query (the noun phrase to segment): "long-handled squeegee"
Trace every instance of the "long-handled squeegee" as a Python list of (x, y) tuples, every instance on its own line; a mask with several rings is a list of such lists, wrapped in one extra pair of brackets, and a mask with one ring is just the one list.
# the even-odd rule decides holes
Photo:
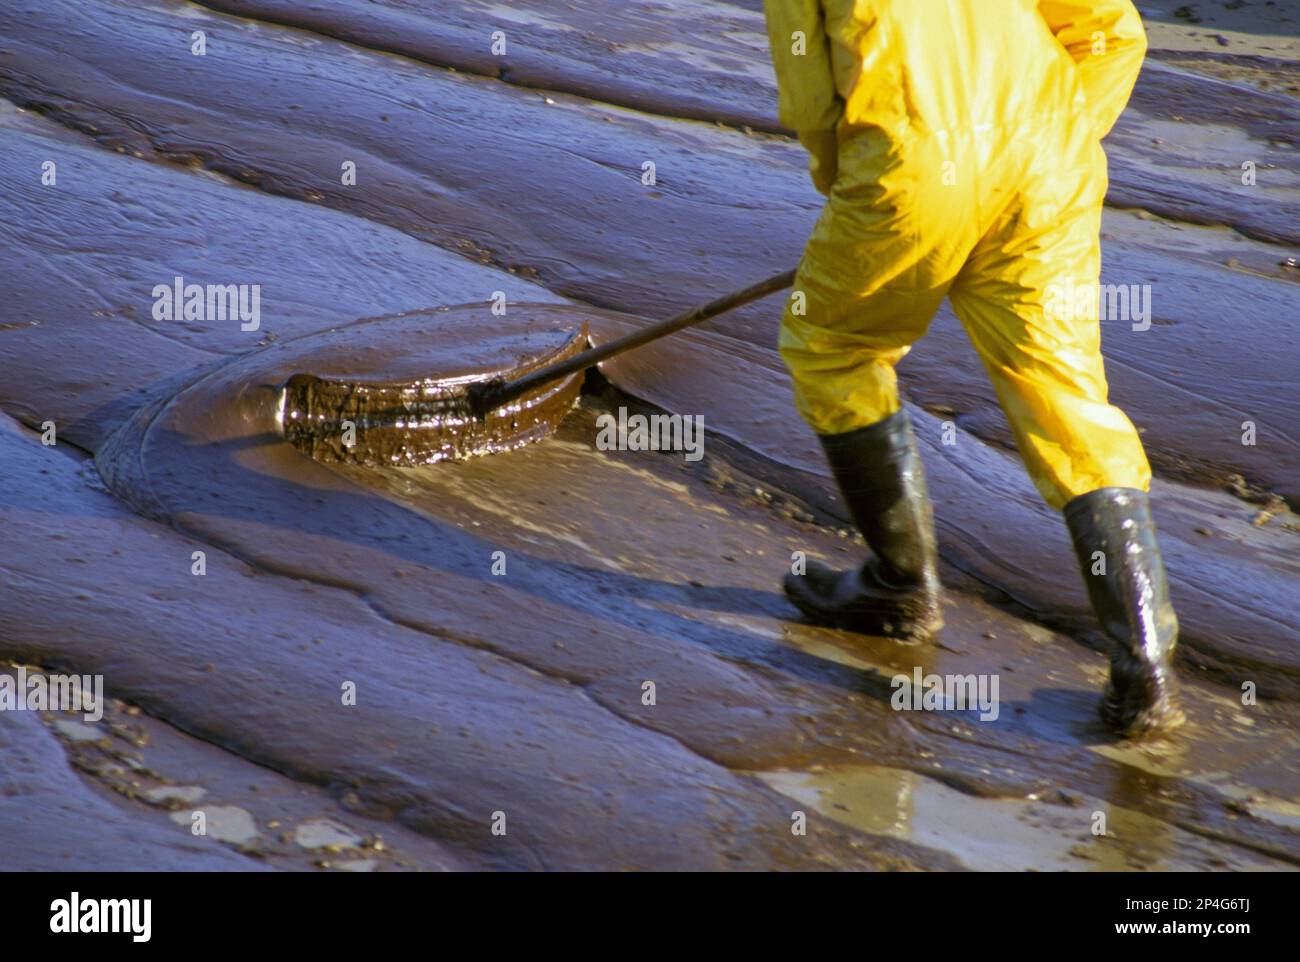
[(277, 401), (284, 438), (316, 460), (392, 466), (425, 464), (505, 451), (545, 438), (555, 430), (580, 393), (582, 372), (598, 363), (792, 285), (796, 272), (791, 270), (596, 347), (587, 348), (588, 327), (578, 307), (539, 303), (488, 326), (477, 325), (477, 305), (411, 312), (344, 325), (309, 343), (288, 343), (283, 350), (300, 352), (300, 369), (285, 380)]
[(738, 291), (726, 295), (611, 341), (588, 349), (561, 361), (545, 366), (512, 380), (496, 378), (471, 384), (467, 390), (466, 399), (469, 409), (475, 418), (482, 419), (489, 413), (552, 381), (583, 371), (601, 362), (791, 286), (796, 272), (792, 269)]

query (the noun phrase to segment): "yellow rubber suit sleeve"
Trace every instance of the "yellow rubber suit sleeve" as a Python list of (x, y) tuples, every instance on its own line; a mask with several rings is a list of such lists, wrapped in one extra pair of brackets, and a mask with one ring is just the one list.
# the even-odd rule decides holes
[(828, 41), (820, 0), (764, 0), (769, 41), (778, 85), (778, 116), (782, 123), (795, 131), (811, 158), (810, 171), (814, 184), (820, 192), (827, 195), (836, 176), (838, 147), (835, 129), (843, 113), (843, 103), (836, 90)]
[(1039, 0), (1039, 11), (1053, 33), (1078, 66), (1089, 107), (1099, 137), (1104, 137), (1111, 129), (1126, 105), (1138, 75), (1147, 47), (1147, 42), (1140, 16), (1130, 0)]

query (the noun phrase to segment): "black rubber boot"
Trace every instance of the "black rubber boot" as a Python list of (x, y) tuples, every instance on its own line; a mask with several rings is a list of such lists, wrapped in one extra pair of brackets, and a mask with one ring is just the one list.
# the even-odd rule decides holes
[(1176, 678), (1171, 661), (1178, 634), (1178, 621), (1169, 599), (1165, 571), (1146, 494), (1138, 489), (1109, 487), (1075, 497), (1063, 509), (1094, 610), (1110, 642), (1110, 676), (1101, 707), (1102, 719), (1120, 736), (1135, 737), (1169, 731), (1185, 720), (1176, 703)]
[(786, 574), (784, 585), (787, 596), (810, 620), (863, 633), (924, 641), (942, 626), (936, 544), (931, 506), (927, 496), (922, 465), (907, 413), (901, 410), (885, 420), (851, 432), (819, 436), (843, 499), (872, 553), (860, 569), (842, 572), (810, 560), (804, 575)]

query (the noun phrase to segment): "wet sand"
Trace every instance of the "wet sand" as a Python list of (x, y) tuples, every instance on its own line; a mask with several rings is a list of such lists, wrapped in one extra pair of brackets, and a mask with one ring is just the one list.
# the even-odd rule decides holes
[[(5, 757), (0, 836), (7, 852), (23, 852), (22, 864), (3, 867), (31, 870), (104, 870), (239, 871), (331, 869), (341, 871), (461, 870), (474, 865), (436, 842), (390, 821), (365, 817), (348, 794), (335, 800), (328, 791), (278, 774), (207, 742), (196, 739), (130, 705), (110, 701), (100, 722), (89, 723), (77, 712), (7, 713), (0, 715), (0, 750)], [(199, 811), (206, 817), (208, 833), (198, 837), (189, 831)], [(29, 673), (43, 666), (26, 666)]]
[[(3, 547), (14, 598), (0, 625), (10, 657), (105, 676), (108, 691), (181, 729), (256, 763), (347, 799), (360, 814), (392, 821), (470, 853), (486, 866), (524, 868), (662, 867), (677, 868), (949, 865), (945, 857), (824, 827), (802, 840), (789, 835), (789, 809), (774, 792), (613, 711), (601, 702), (616, 699), (626, 713), (638, 710), (639, 682), (628, 679), (605, 699), (594, 698), (594, 681), (490, 651), (498, 631), (538, 650), (553, 650), (581, 624), (564, 608), (476, 583), (471, 568), (456, 571), (458, 547), (448, 525), (423, 526), (397, 507), (353, 489), (281, 442), (263, 451), (296, 472), (286, 503), (271, 508), (262, 499), (277, 482), (255, 465), (239, 482), (254, 513), (221, 520), (222, 536), (197, 541), (136, 516), (105, 492), (86, 485), (76, 464), (7, 421), (4, 458), (14, 484), (43, 491), (43, 512), (6, 506)], [(406, 609), (356, 588), (355, 576), (377, 576)], [(678, 665), (683, 687), (708, 684), (708, 665)], [(170, 519), (187, 530), (203, 530), (203, 515), (191, 504)], [(52, 583), (42, 575), (63, 563), (88, 575)], [(719, 664), (729, 699), (743, 701), (747, 691)], [(284, 530), (279, 511), (319, 527), (317, 532)], [(796, 705), (772, 722), (789, 744)], [(194, 548), (208, 552), (206, 576), (190, 573)], [(494, 811), (506, 812), (508, 835), (493, 836), (490, 827)], [(356, 705), (344, 705), (340, 691), (347, 681), (356, 685)], [(600, 645), (612, 663), (621, 631)], [(656, 670), (644, 661), (625, 663), (623, 673)], [(709, 699), (700, 710), (722, 717), (727, 709)], [(781, 700), (754, 696), (764, 706)]]
[(246, 869), (254, 872), (260, 867), (218, 845), (171, 829), (132, 806), (115, 804), (110, 793), (99, 790), (70, 767), (59, 739), (35, 714), (6, 712), (0, 715), (0, 840), (8, 856), (0, 867), (6, 870), (64, 871), (89, 866), (99, 870), (214, 871)]
[[(1140, 746), (1115, 742), (1094, 721), (1105, 668), (1060, 520), (1037, 501), (950, 317), (941, 317), (907, 376), (941, 530), (948, 622), (937, 648), (918, 648), (801, 625), (777, 588), (794, 550), (847, 564), (860, 553), (771, 348), (777, 306), (770, 303), (609, 363), (549, 441), (467, 462), (400, 468), (311, 459), (282, 436), (281, 388), (295, 373), (347, 384), (402, 384), (455, 372), (457, 358), (486, 359), (503, 330), (569, 330), (585, 322), (598, 343), (637, 321), (590, 305), (661, 315), (792, 263), (817, 206), (787, 141), (684, 121), (675, 106), (626, 102), (659, 115), (524, 88), (548, 59), (535, 52), (505, 75), (465, 76), (292, 29), (219, 16), (191, 4), (99, 2), (1, 13), (0, 90), (48, 116), (0, 110), (0, 168), (10, 184), (0, 238), (11, 258), (0, 335), (1, 558), (9, 587), (0, 615), (0, 656), (49, 668), (103, 673), (115, 706), (108, 734), (92, 742), (54, 716), (0, 729), (7, 755), (41, 758), (40, 791), (80, 793), (148, 841), (131, 867), (420, 868), (1277, 868), (1300, 862), (1295, 728), (1300, 611), (1295, 519), (1266, 489), (1295, 496), (1294, 366), (1275, 329), (1295, 321), (1294, 281), (1269, 243), (1287, 214), (1236, 205), (1237, 232), (1187, 223), (1212, 218), (1194, 164), (1175, 180), (1158, 164), (1126, 182), (1153, 211), (1172, 195), (1179, 222), (1109, 211), (1106, 259), (1159, 285), (1152, 329), (1107, 328), (1111, 381), (1152, 445), (1157, 513), (1184, 631), (1180, 657), (1190, 724), (1174, 738)], [(595, 450), (596, 418), (620, 407), (705, 416), (706, 456)], [(154, 320), (147, 293), (174, 277), (263, 285), (263, 323)], [(890, 676), (925, 671), (999, 675), (1002, 714), (892, 711)], [(61, 845), (106, 868), (123, 864), (119, 845), (86, 841), (75, 813), (17, 803), (31, 844), (18, 867), (47, 867)], [(724, 69), (659, 45), (631, 6), (606, 36), (638, 44), (645, 73)], [(579, 43), (578, 58), (545, 66), (580, 94), (611, 63)], [(189, 808), (212, 810), (218, 838), (188, 842)], [(357, 16), (333, 34), (383, 47), (373, 21)], [(213, 70), (174, 38), (210, 28)], [(60, 164), (57, 190), (34, 186), (29, 173), (50, 157)], [(1232, 137), (1278, 124), (1269, 99)], [(659, 190), (639, 185), (640, 158), (662, 158)], [(558, 27), (526, 20), (523, 35), (543, 51)], [(455, 42), (455, 17), (444, 34), (399, 30), (412, 43)], [(1239, 420), (1260, 419), (1258, 448), (1239, 445)], [(357, 159), (360, 188), (338, 185), (341, 160)], [(105, 24), (136, 52), (109, 57)], [(693, 96), (702, 111), (719, 90), (703, 80)], [(61, 35), (41, 25), (47, 15), (81, 26)], [(57, 423), (58, 446), (39, 443), (44, 421)], [(265, 795), (236, 786), (255, 767)], [(806, 837), (790, 832), (795, 811), (811, 816)], [(1258, 686), (1260, 704), (1241, 705), (1242, 682)], [(957, 445), (941, 443), (946, 418), (960, 425)], [(207, 574), (191, 574), (193, 551), (206, 551)], [(1109, 834), (1091, 834), (1095, 811), (1107, 813)], [(504, 321), (489, 310), (498, 290), (509, 304)], [(1237, 473), (1241, 496), (1216, 490)]]

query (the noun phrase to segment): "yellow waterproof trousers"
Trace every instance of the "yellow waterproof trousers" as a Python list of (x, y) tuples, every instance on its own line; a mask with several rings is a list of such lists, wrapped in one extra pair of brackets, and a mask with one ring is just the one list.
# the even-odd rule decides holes
[(943, 299), (948, 297), (988, 372), (1031, 476), (1047, 503), (1058, 508), (1075, 496), (1109, 485), (1148, 489), (1151, 473), (1137, 433), (1125, 414), (1108, 403), (1097, 310), (1100, 214), (1106, 187), (1106, 164), (1100, 141), (1126, 104), (1146, 47), (1140, 19), (1126, 0), (767, 0), (768, 27), (780, 89), (781, 116), (810, 151), (813, 180), (829, 198), (807, 246), (782, 323), (779, 349), (793, 377), (797, 409), (818, 434), (842, 433), (877, 422), (899, 409), (894, 367), (924, 333)]

